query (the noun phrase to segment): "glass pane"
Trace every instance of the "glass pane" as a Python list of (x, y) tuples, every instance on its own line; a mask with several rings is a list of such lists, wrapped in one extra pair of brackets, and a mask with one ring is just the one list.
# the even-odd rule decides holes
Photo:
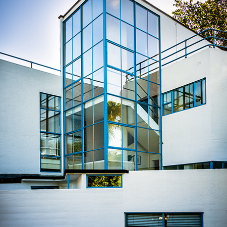
[(195, 83), (195, 105), (198, 106), (196, 105), (201, 105), (202, 103), (202, 81), (199, 81)]
[(80, 8), (73, 16), (73, 36), (75, 36), (81, 29), (81, 21), (80, 17), (81, 19), (80, 14)]
[(114, 96), (112, 96), (108, 95), (108, 100), (107, 104), (108, 108), (108, 120), (111, 121), (117, 122), (121, 122), (121, 99)]
[(89, 151), (91, 152), (85, 152), (84, 155), (84, 169), (93, 169), (93, 151)]
[(135, 103), (133, 101), (125, 100), (127, 99), (122, 99), (122, 115), (123, 113), (122, 119), (122, 123), (126, 124), (135, 125)]
[(141, 152), (137, 152), (137, 160), (138, 170), (149, 170), (149, 153)]
[(117, 19), (109, 15), (106, 16), (107, 24), (107, 39), (108, 39), (119, 44), (120, 44), (120, 20)]
[(131, 52), (124, 49), (122, 49), (122, 70), (132, 73), (134, 73), (134, 53)]
[(152, 13), (148, 11), (148, 33), (156, 37), (158, 37), (158, 17)]
[(72, 157), (74, 157), (74, 165), (73, 169), (82, 169), (82, 154), (76, 154)]
[(103, 0), (93, 0), (93, 5), (92, 3), (93, 9), (93, 19), (94, 19), (100, 14), (103, 12)]
[(70, 39), (72, 38), (72, 18), (71, 18), (67, 20), (65, 24), (65, 31), (66, 29), (65, 34), (66, 34), (65, 41), (66, 42)]
[(104, 120), (104, 96), (100, 96), (98, 97), (94, 99), (93, 98), (94, 112), (94, 123)]
[(48, 113), (47, 117), (46, 122), (47, 120), (47, 132), (55, 132), (55, 126), (54, 128), (55, 124), (55, 112), (53, 111), (47, 111), (47, 115)]
[(123, 153), (123, 169), (129, 170), (130, 171), (134, 171), (135, 169), (135, 151), (130, 151), (124, 150)]
[(170, 102), (171, 102), (171, 92), (166, 92), (168, 93), (163, 94), (163, 102), (164, 104)]
[(81, 105), (78, 106), (72, 109), (73, 115), (73, 126), (74, 126), (73, 130), (76, 130), (81, 128), (81, 119), (82, 121), (81, 116), (82, 118), (81, 113)]
[(104, 93), (104, 79), (103, 68), (99, 70), (94, 73), (93, 74), (93, 95), (94, 97), (100, 94)]
[(154, 129), (159, 130), (159, 108), (157, 107), (150, 106), (148, 107), (149, 109), (149, 124), (150, 128)]
[(160, 170), (160, 155), (158, 154), (151, 154), (150, 152), (150, 170)]
[(206, 101), (206, 91), (205, 93), (206, 89), (205, 91), (206, 87), (205, 89), (206, 84), (204, 83), (206, 83), (205, 79), (203, 80), (202, 81), (202, 103), (204, 104)]
[(84, 151), (94, 150), (93, 149), (93, 126), (89, 126), (85, 128), (84, 131)]
[(148, 105), (140, 103), (138, 103), (137, 106), (137, 125), (141, 127), (145, 127), (148, 128)]
[(143, 151), (148, 152), (149, 150), (149, 130), (147, 129), (141, 128), (137, 128), (137, 150), (139, 151)]
[(66, 156), (66, 164), (65, 168), (68, 169), (73, 169), (73, 156)]
[(138, 77), (147, 79), (148, 73), (148, 58), (143, 56), (139, 54), (136, 54), (136, 68), (137, 66), (136, 71), (138, 73), (136, 73)]
[(128, 74), (122, 73), (122, 97), (123, 97), (135, 100), (135, 81), (134, 76), (132, 76)]
[(84, 104), (84, 126), (90, 125), (93, 124), (93, 105), (92, 100), (89, 101)]
[(60, 135), (56, 135), (41, 133), (41, 155), (47, 155), (56, 156), (60, 156)]
[(73, 106), (75, 106), (81, 103), (81, 80), (79, 80), (79, 81), (73, 84)]
[(99, 16), (93, 23), (93, 45), (94, 45), (98, 42), (103, 39), (103, 15)]
[(98, 150), (95, 150), (94, 153), (94, 169), (104, 169), (104, 150), (102, 149)]
[(91, 73), (92, 73), (92, 51), (90, 48), (90, 50), (83, 54), (83, 71), (84, 69), (83, 73), (85, 77), (86, 76)]
[(92, 74), (83, 79), (83, 101), (85, 101), (92, 98)]
[(132, 25), (134, 24), (134, 20), (133, 13), (134, 15), (133, 8), (133, 2), (129, 0), (125, 0), (121, 1), (121, 19), (127, 22)]
[(74, 37), (73, 40), (73, 59), (74, 59), (81, 55), (81, 33), (80, 33)]
[(119, 18), (120, 18), (120, 0), (106, 0), (106, 11), (111, 14)]
[(184, 109), (183, 106), (183, 87), (179, 88), (173, 91), (173, 112), (176, 112)]
[(193, 169), (193, 164), (186, 164), (188, 165), (184, 165), (184, 169)]
[(141, 79), (137, 79), (137, 100), (140, 102), (148, 103), (149, 99), (148, 101), (148, 81), (146, 80)]
[(96, 124), (94, 126), (94, 149), (103, 148), (104, 146), (104, 122)]
[(185, 88), (184, 93), (185, 105), (185, 109), (191, 108), (194, 107), (194, 91), (193, 84), (191, 84), (184, 87), (184, 90)]
[(69, 42), (65, 44), (65, 65), (66, 65), (70, 62), (72, 61), (72, 40), (69, 41)]
[(73, 152), (73, 134), (69, 134), (71, 135), (66, 135), (66, 154), (74, 153)]
[(122, 151), (120, 150), (112, 149), (108, 149), (108, 169), (122, 169)]
[(55, 110), (59, 110), (60, 112), (61, 102), (61, 98), (56, 96), (55, 97)]
[(73, 63), (73, 82), (81, 78), (81, 58), (78, 59), (78, 60)]
[(107, 73), (107, 92), (113, 94), (120, 96), (121, 96), (121, 72), (118, 71), (110, 68), (108, 68)]
[(42, 171), (46, 171), (50, 170), (53, 171), (60, 172), (61, 166), (61, 159), (59, 158), (45, 157), (41, 157), (41, 169)]
[(166, 115), (172, 113), (172, 105), (170, 102), (169, 104), (163, 105), (163, 115)]
[(121, 126), (114, 124), (108, 124), (108, 146), (117, 147), (122, 147), (122, 135)]
[(123, 22), (121, 22), (121, 45), (122, 45), (132, 50), (134, 50), (134, 30), (133, 26), (131, 26)]
[(83, 34), (83, 52), (84, 52), (90, 48), (91, 48), (92, 44), (92, 24), (88, 25), (85, 29), (84, 27)]
[(150, 149), (149, 151), (154, 153), (158, 153), (161, 151), (159, 150), (160, 144), (160, 132), (155, 130), (149, 130), (149, 145)]
[(107, 44), (108, 53), (107, 51), (108, 59), (108, 64), (120, 69), (121, 69), (121, 63), (120, 52), (120, 48), (112, 44), (108, 43)]
[(147, 10), (146, 10), (138, 5), (136, 3), (136, 27), (139, 28), (144, 31), (147, 32)]
[(89, 0), (83, 5), (83, 27), (84, 27), (92, 21), (92, 10), (91, 5), (92, 7), (92, 2), (93, 1)]
[(66, 110), (65, 117), (65, 131), (66, 133), (71, 131), (73, 130), (72, 126), (73, 128), (73, 120), (72, 109), (71, 109), (67, 111)]
[(41, 131), (47, 131), (47, 120), (46, 122), (47, 116), (47, 110), (41, 109), (40, 112), (40, 117)]
[(70, 65), (69, 66), (65, 68), (65, 86), (66, 86), (72, 83), (72, 64)]
[(122, 126), (123, 140), (123, 148), (125, 148), (134, 149), (135, 147), (135, 141), (134, 137), (135, 137), (134, 133), (135, 129), (131, 127)]
[(159, 42), (158, 39), (155, 38), (149, 35), (148, 36), (148, 56), (157, 60), (158, 60), (157, 56), (159, 52), (158, 49), (159, 51), (159, 45), (158, 47)]
[(142, 54), (147, 56), (148, 55), (147, 50), (147, 34), (137, 29), (136, 30), (136, 52), (138, 52)]
[(156, 83), (149, 82), (149, 104), (156, 106), (159, 106), (159, 89), (160, 89), (159, 85), (155, 84)]
[(103, 66), (103, 42), (100, 42), (100, 43), (93, 47), (93, 71), (95, 71)]
[(47, 108), (47, 94), (44, 93), (40, 93), (40, 102), (41, 102), (40, 106), (43, 108)]
[(110, 187), (121, 187), (121, 176), (99, 176), (101, 175), (96, 176), (92, 175), (93, 176), (88, 176), (88, 187), (96, 187), (100, 188), (101, 186), (101, 188)]
[(72, 106), (72, 85), (68, 87), (65, 89), (65, 109), (71, 108)]

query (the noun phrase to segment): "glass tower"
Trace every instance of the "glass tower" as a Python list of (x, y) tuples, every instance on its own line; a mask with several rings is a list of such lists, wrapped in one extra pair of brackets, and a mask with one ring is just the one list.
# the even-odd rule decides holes
[(88, 0), (78, 7), (73, 14), (64, 21), (64, 108), (64, 135), (65, 169), (116, 169), (139, 170), (153, 170), (160, 169), (161, 163), (161, 156), (160, 87), (160, 71), (159, 16), (131, 0)]

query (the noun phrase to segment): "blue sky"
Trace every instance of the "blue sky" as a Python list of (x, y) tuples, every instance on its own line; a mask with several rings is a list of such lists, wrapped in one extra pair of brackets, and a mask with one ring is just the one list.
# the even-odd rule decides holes
[[(0, 13), (1, 17), (0, 24), (0, 52), (6, 53), (46, 65), (56, 68), (60, 68), (60, 62), (59, 58), (60, 54), (60, 24), (58, 16), (65, 13), (77, 0), (0, 0)], [(148, 1), (162, 10), (170, 14), (174, 9), (173, 4), (175, 0), (146, 0)], [(1, 54), (0, 58), (4, 58)]]

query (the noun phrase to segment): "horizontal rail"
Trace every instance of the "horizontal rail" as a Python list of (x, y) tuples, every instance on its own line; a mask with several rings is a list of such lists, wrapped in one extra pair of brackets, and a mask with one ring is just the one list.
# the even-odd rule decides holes
[(44, 65), (38, 63), (28, 60), (21, 58), (11, 55), (1, 52), (0, 53), (0, 54), (10, 57), (20, 60), (27, 62), (31, 64), (31, 68), (32, 68), (32, 64), (40, 66), (46, 68), (53, 70), (61, 72), (60, 71), (62, 70), (57, 69)]

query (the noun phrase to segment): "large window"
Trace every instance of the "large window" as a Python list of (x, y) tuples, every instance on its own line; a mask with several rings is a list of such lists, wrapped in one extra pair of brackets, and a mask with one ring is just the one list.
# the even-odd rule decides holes
[(66, 144), (65, 148), (66, 162), (66, 169), (104, 169), (155, 170), (160, 169), (160, 111), (159, 42), (159, 16), (131, 0), (86, 0), (64, 23), (64, 96), (65, 138)]
[(61, 140), (60, 117), (60, 97), (44, 93), (40, 93), (40, 137), (41, 141), (40, 145), (41, 153), (41, 171), (57, 171), (57, 172), (61, 171)]
[(206, 80), (204, 77), (204, 79), (197, 81), (181, 87), (175, 89), (171, 91), (167, 92), (163, 94), (163, 115), (165, 115), (183, 110), (184, 110), (198, 106), (199, 106), (206, 103)]
[(202, 213), (129, 213), (131, 214), (126, 214), (126, 227), (134, 227), (138, 226), (143, 227), (183, 227), (202, 227)]

